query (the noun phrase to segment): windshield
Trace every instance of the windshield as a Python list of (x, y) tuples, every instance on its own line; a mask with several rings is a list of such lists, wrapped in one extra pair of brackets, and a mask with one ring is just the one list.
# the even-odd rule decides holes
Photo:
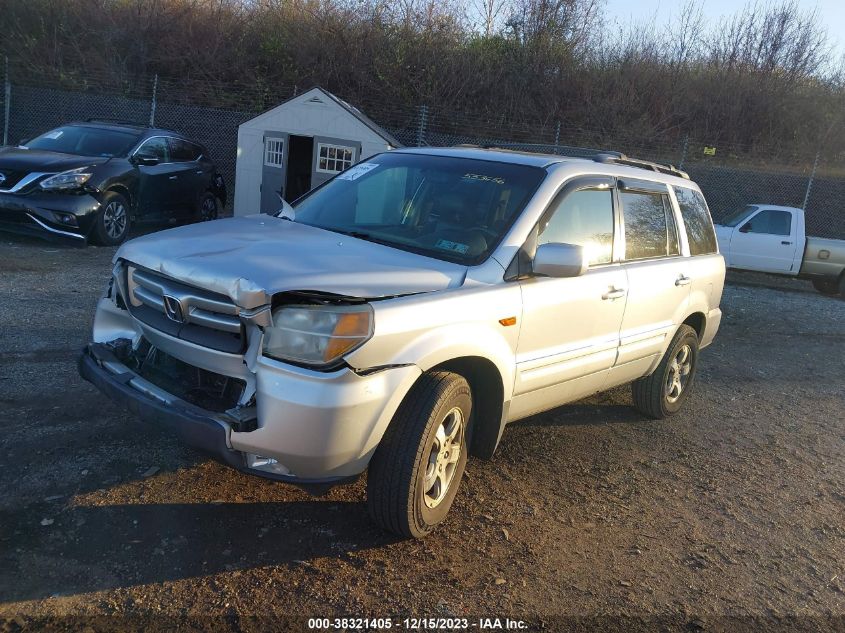
[(545, 176), (545, 171), (536, 167), (462, 158), (387, 152), (355, 165), (295, 203), (295, 221), (444, 260), (470, 265), (481, 263), (497, 245)]
[(125, 155), (129, 150), (139, 139), (141, 135), (122, 131), (86, 126), (63, 126), (50, 131), (37, 137), (25, 144), (26, 148), (86, 156), (109, 157)]
[(754, 205), (747, 205), (729, 214), (717, 224), (730, 227), (735, 227), (745, 218), (755, 211), (757, 207)]

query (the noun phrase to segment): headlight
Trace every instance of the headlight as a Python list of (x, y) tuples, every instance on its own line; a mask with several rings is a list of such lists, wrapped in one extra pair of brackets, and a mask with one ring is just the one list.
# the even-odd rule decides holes
[(263, 351), (265, 355), (281, 360), (286, 360), (313, 365), (323, 365), (328, 364), (361, 345), (371, 337), (373, 332), (373, 310), (368, 304), (352, 306), (315, 305), (291, 305), (276, 309), (272, 315), (273, 326), (266, 328), (263, 343)]
[(82, 167), (57, 174), (47, 178), (40, 183), (40, 187), (45, 190), (64, 190), (75, 189), (83, 185), (90, 179), (92, 174), (84, 171), (89, 167)]

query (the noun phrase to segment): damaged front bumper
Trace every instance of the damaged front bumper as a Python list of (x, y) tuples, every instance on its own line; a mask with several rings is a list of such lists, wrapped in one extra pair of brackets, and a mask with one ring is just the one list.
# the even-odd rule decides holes
[(168, 428), (185, 443), (240, 471), (298, 486), (314, 494), (320, 494), (335, 485), (351, 482), (364, 470), (402, 398), (421, 372), (416, 366), (395, 367), (360, 375), (348, 368), (328, 373), (305, 370), (262, 358), (257, 365), (255, 407), (213, 411), (177, 396), (132, 368), (117, 346), (107, 343), (90, 343), (79, 358), (79, 373), (111, 399), (127, 408), (141, 419)]

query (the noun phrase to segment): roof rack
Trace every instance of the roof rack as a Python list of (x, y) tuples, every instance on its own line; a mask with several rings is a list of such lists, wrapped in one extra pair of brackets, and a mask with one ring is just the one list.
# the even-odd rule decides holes
[(606, 164), (609, 163), (648, 169), (653, 171), (683, 178), (689, 180), (689, 175), (685, 172), (672, 165), (666, 165), (654, 162), (639, 159), (631, 158), (620, 152), (602, 152), (592, 157), (593, 161)]
[(112, 124), (127, 125), (135, 127), (147, 128), (150, 127), (147, 123), (141, 123), (143, 122), (124, 120), (126, 119), (112, 118), (95, 117), (84, 120), (88, 123), (107, 123)]

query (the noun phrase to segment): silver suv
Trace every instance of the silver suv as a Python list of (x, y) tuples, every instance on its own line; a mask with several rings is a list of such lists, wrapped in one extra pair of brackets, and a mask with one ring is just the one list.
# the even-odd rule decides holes
[(456, 494), (469, 455), (491, 458), (506, 424), (631, 381), (634, 405), (648, 417), (662, 418), (677, 412), (690, 394), (701, 349), (711, 343), (720, 323), (724, 269), (706, 203), (698, 187), (676, 169), (614, 155), (577, 159), (504, 151), (461, 148), (400, 150), (378, 155), (341, 173), (276, 216), (255, 215), (178, 228), (130, 241), (117, 252), (109, 290), (98, 304), (92, 337), (79, 362), (82, 376), (142, 418), (169, 426), (183, 441), (244, 472), (298, 485), (314, 493), (356, 478), (368, 468), (367, 503), (372, 518), (383, 527), (404, 536), (422, 537), (443, 520)]

